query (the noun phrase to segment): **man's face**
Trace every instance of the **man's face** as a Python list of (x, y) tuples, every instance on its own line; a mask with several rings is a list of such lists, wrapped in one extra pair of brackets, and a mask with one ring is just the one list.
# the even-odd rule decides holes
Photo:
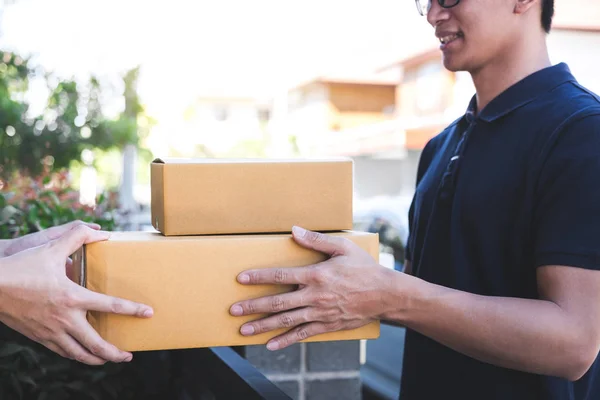
[(462, 0), (455, 6), (451, 8), (444, 8), (440, 6), (437, 0), (433, 0), (431, 7), (427, 15), (427, 20), (435, 29), (435, 33), (440, 41), (440, 47), (443, 53), (444, 66), (451, 71), (461, 70), (475, 72), (488, 64), (500, 59), (508, 52), (519, 34), (518, 21), (514, 14), (515, 0)]

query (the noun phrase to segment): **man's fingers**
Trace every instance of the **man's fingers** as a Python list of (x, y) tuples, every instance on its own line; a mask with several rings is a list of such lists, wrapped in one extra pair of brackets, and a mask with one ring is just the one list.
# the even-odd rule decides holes
[(267, 344), (267, 348), (270, 350), (278, 350), (288, 347), (293, 344), (321, 334), (343, 330), (356, 329), (367, 324), (370, 321), (358, 320), (344, 322), (339, 320), (329, 322), (319, 321), (314, 321), (311, 315), (310, 321), (311, 319), (315, 322), (310, 322), (300, 325), (293, 329), (270, 340)]
[(107, 361), (91, 353), (86, 349), (71, 336), (65, 333), (55, 340), (55, 344), (61, 348), (68, 356), (68, 358), (71, 358), (79, 362), (84, 363), (90, 365), (102, 365)]
[(283, 349), (301, 341), (305, 340), (310, 337), (328, 332), (333, 330), (330, 325), (322, 322), (314, 322), (302, 325), (295, 328), (290, 331), (272, 339), (267, 344), (267, 348), (273, 351)]
[(311, 271), (309, 266), (306, 267), (274, 268), (266, 268), (255, 270), (250, 270), (242, 272), (237, 279), (239, 283), (246, 284), (284, 284), (297, 285), (309, 283)]
[(61, 250), (65, 255), (70, 255), (76, 252), (82, 245), (99, 241), (106, 240), (110, 237), (110, 232), (100, 231), (92, 229), (85, 225), (79, 225), (63, 235), (54, 242)]
[(331, 256), (336, 256), (344, 254), (347, 250), (347, 242), (342, 238), (307, 230), (297, 226), (293, 226), (292, 231), (294, 240), (299, 244), (304, 247), (324, 253)]
[(74, 328), (67, 332), (82, 345), (88, 352), (97, 357), (107, 361), (111, 361), (116, 363), (123, 362), (129, 362), (132, 358), (132, 354), (120, 350), (113, 345), (105, 341), (89, 324), (83, 317)]
[(303, 301), (304, 292), (302, 290), (289, 293), (285, 293), (276, 295), (239, 302), (233, 305), (230, 309), (231, 314), (235, 316), (249, 315), (251, 314), (274, 313), (280, 312), (297, 308), (306, 305)]
[(153, 316), (153, 309), (146, 305), (119, 298), (109, 296), (99, 293), (91, 291), (75, 284), (77, 292), (76, 296), (77, 300), (77, 305), (87, 310), (133, 316), (147, 318)]
[(301, 308), (303, 309), (294, 310), (289, 312), (273, 315), (269, 317), (244, 324), (240, 329), (240, 333), (245, 336), (250, 336), (284, 328), (291, 329), (299, 325), (313, 321), (315, 319), (310, 314), (310, 308)]

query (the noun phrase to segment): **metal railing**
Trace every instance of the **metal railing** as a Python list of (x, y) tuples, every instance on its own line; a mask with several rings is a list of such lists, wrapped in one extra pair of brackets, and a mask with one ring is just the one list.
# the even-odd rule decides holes
[(191, 400), (203, 400), (207, 399), (221, 400), (237, 399), (254, 400), (286, 400), (292, 398), (287, 395), (244, 358), (230, 347), (209, 348), (177, 350), (170, 351), (177, 367), (181, 383), (185, 389), (185, 398)]

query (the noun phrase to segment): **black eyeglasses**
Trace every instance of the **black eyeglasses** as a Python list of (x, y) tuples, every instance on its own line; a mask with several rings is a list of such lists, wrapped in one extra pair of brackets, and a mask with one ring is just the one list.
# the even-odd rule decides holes
[[(432, 5), (432, 1), (436, 0), (415, 0), (417, 8), (421, 16), (426, 16), (430, 9)], [(451, 8), (459, 4), (461, 0), (437, 0), (438, 4), (443, 8)]]

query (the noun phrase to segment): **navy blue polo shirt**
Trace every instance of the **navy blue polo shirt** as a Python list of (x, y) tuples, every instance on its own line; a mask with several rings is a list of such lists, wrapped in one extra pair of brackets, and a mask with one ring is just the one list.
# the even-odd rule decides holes
[[(596, 270), (600, 269), (600, 98), (579, 85), (566, 64), (562, 63), (534, 73), (504, 91), (475, 116), (475, 96), (464, 115), (427, 143), (419, 162), (416, 191), (410, 210), (410, 230), (406, 258), (412, 261), (414, 275), (429, 282), (480, 295), (538, 299), (535, 268), (546, 265), (563, 265)], [(401, 400), (426, 399), (474, 399), (533, 400), (600, 399), (600, 375), (598, 360), (583, 378), (576, 382), (497, 367), (463, 355), (409, 329), (407, 333), (400, 396)]]

